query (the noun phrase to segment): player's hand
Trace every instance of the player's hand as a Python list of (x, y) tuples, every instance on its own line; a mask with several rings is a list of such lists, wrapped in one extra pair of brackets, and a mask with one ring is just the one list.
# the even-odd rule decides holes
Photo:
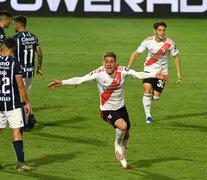
[(156, 78), (157, 78), (164, 81), (168, 81), (169, 80), (169, 76), (164, 74), (162, 71), (164, 69), (159, 70), (156, 74)]
[(176, 84), (181, 84), (182, 83), (182, 79), (181, 78), (177, 78), (179, 79), (176, 81)]
[(24, 107), (26, 114), (26, 115), (28, 118), (31, 113), (31, 107), (29, 103), (26, 103)]
[(54, 89), (58, 87), (62, 86), (62, 81), (60, 80), (52, 80), (52, 82), (47, 86), (51, 89)]
[(181, 84), (182, 82), (182, 78), (180, 74), (181, 73), (177, 73), (178, 81), (177, 79), (176, 84)]
[(43, 80), (44, 80), (45, 77), (44, 74), (41, 69), (37, 69), (37, 74), (40, 74)]

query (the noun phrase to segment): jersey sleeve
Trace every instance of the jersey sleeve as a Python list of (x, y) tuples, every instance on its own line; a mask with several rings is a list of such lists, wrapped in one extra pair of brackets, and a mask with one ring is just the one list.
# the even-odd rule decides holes
[(95, 80), (98, 74), (96, 71), (94, 71), (90, 72), (91, 73), (84, 75), (86, 76), (79, 77), (75, 77), (65, 80), (62, 81), (62, 84), (65, 85), (78, 85), (83, 83), (86, 82), (90, 81)]
[(21, 75), (22, 77), (22, 68), (20, 63), (15, 60), (14, 63), (14, 70), (15, 76), (17, 76)]
[(146, 47), (147, 41), (145, 39), (138, 47), (136, 51), (140, 53), (143, 53), (147, 48)]
[(180, 51), (176, 48), (176, 44), (173, 44), (172, 48), (170, 50), (172, 56), (176, 56), (179, 52)]

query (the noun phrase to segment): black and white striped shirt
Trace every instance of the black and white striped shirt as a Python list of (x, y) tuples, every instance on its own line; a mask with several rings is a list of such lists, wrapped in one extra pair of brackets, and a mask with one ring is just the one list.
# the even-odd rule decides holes
[(21, 102), (17, 84), (15, 76), (22, 76), (22, 71), (20, 65), (13, 57), (9, 56), (0, 56), (0, 111), (7, 111), (15, 109), (21, 107)]

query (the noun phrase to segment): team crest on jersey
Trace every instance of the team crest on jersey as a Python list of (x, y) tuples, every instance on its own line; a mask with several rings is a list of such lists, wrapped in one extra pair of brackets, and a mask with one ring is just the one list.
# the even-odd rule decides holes
[(115, 82), (120, 83), (121, 81), (121, 79), (120, 78), (116, 78), (115, 76), (114, 80)]
[(164, 54), (166, 54), (164, 53), (168, 50), (166, 48), (162, 48), (163, 55)]
[(0, 39), (3, 39), (4, 37), (5, 36), (1, 34), (0, 37)]

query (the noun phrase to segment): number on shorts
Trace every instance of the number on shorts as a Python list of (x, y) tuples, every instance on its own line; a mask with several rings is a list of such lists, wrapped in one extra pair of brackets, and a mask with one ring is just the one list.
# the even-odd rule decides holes
[(164, 82), (162, 80), (158, 80), (157, 87), (163, 88), (164, 86)]

